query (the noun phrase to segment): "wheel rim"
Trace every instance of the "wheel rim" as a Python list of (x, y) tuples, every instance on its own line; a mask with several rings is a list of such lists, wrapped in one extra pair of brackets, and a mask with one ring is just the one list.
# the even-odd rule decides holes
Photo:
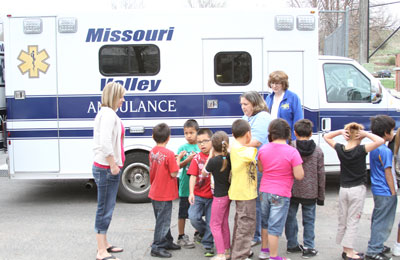
[(129, 191), (136, 194), (142, 194), (146, 192), (147, 192), (150, 187), (149, 171), (149, 167), (145, 164), (141, 163), (132, 163), (125, 168), (122, 174), (121, 181), (122, 181), (122, 185)]

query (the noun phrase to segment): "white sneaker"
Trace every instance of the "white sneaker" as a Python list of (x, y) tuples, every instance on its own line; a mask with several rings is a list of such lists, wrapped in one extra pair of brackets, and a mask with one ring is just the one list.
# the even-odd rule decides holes
[(188, 236), (186, 235), (185, 234), (182, 238), (177, 240), (177, 244), (184, 248), (191, 249), (191, 248), (195, 248), (195, 247), (194, 243), (190, 241)]
[(400, 244), (396, 243), (395, 243), (393, 247), (392, 255), (396, 256), (400, 256)]
[(269, 257), (269, 253), (267, 252), (260, 251), (259, 255), (259, 259), (263, 259), (261, 260), (265, 259), (268, 259)]

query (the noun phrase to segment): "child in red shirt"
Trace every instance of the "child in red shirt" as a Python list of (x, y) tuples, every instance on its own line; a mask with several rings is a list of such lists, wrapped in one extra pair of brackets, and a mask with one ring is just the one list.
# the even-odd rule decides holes
[[(213, 199), (213, 195), (211, 191), (211, 176), (209, 175), (205, 177), (202, 175), (202, 171), (207, 160), (212, 146), (211, 139), (212, 133), (210, 129), (205, 128), (198, 130), (197, 137), (197, 143), (201, 152), (195, 155), (193, 158), (187, 174), (190, 175), (189, 188), (190, 192), (188, 200), (191, 205), (189, 208), (189, 218), (193, 227), (199, 232), (199, 236), (204, 247), (205, 251), (204, 256), (209, 257), (214, 256), (213, 246), (214, 248), (213, 237), (210, 228), (211, 207)], [(203, 217), (205, 214), (205, 222)]]
[(172, 208), (172, 201), (178, 198), (177, 176), (179, 169), (178, 163), (179, 163), (185, 152), (181, 152), (175, 159), (175, 155), (173, 152), (166, 148), (166, 146), (170, 138), (170, 129), (168, 125), (164, 123), (156, 125), (153, 129), (153, 138), (157, 144), (150, 152), (149, 156), (150, 168), (150, 185), (149, 197), (152, 201), (152, 204), (156, 221), (154, 233), (154, 238), (151, 251), (151, 256), (167, 258), (173, 256), (166, 250), (176, 250), (181, 248), (180, 246), (173, 243), (173, 238), (170, 231)]

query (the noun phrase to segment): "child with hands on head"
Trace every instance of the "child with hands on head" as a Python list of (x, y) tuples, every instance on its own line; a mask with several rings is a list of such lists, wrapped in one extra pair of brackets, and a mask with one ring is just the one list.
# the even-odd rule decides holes
[[(336, 242), (343, 246), (342, 258), (346, 260), (362, 259), (364, 255), (354, 250), (354, 242), (357, 235), (358, 224), (362, 214), (364, 202), (366, 194), (367, 177), (366, 160), (367, 154), (384, 143), (383, 139), (376, 135), (365, 131), (363, 126), (354, 122), (345, 125), (344, 129), (334, 131), (324, 135), (324, 139), (330, 146), (336, 150), (340, 163), (340, 182), (339, 199), (338, 226)], [(342, 135), (347, 140), (346, 144), (337, 143), (333, 138)], [(361, 145), (361, 141), (366, 137), (374, 142)]]

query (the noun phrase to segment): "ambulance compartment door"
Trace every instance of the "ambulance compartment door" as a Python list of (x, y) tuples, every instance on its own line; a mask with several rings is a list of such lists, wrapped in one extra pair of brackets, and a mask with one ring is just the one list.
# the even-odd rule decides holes
[(240, 104), (240, 95), (247, 91), (253, 90), (261, 93), (263, 89), (263, 78), (262, 71), (263, 67), (262, 60), (262, 39), (253, 38), (249, 39), (244, 38), (225, 39), (203, 39), (203, 81), (204, 99), (203, 103), (204, 119), (204, 125), (214, 131), (223, 130), (230, 134), (233, 121), (244, 116)]
[(10, 173), (20, 173), (21, 179), (24, 173), (35, 172), (35, 179), (41, 173), (45, 179), (45, 174), (59, 172), (59, 144), (57, 80), (56, 33), (56, 17), (10, 17), (8, 25), (8, 35), (5, 46), (10, 46), (6, 52), (6, 70), (7, 86), (6, 90), (7, 102), (7, 129), (10, 134), (8, 147), (10, 155)]

